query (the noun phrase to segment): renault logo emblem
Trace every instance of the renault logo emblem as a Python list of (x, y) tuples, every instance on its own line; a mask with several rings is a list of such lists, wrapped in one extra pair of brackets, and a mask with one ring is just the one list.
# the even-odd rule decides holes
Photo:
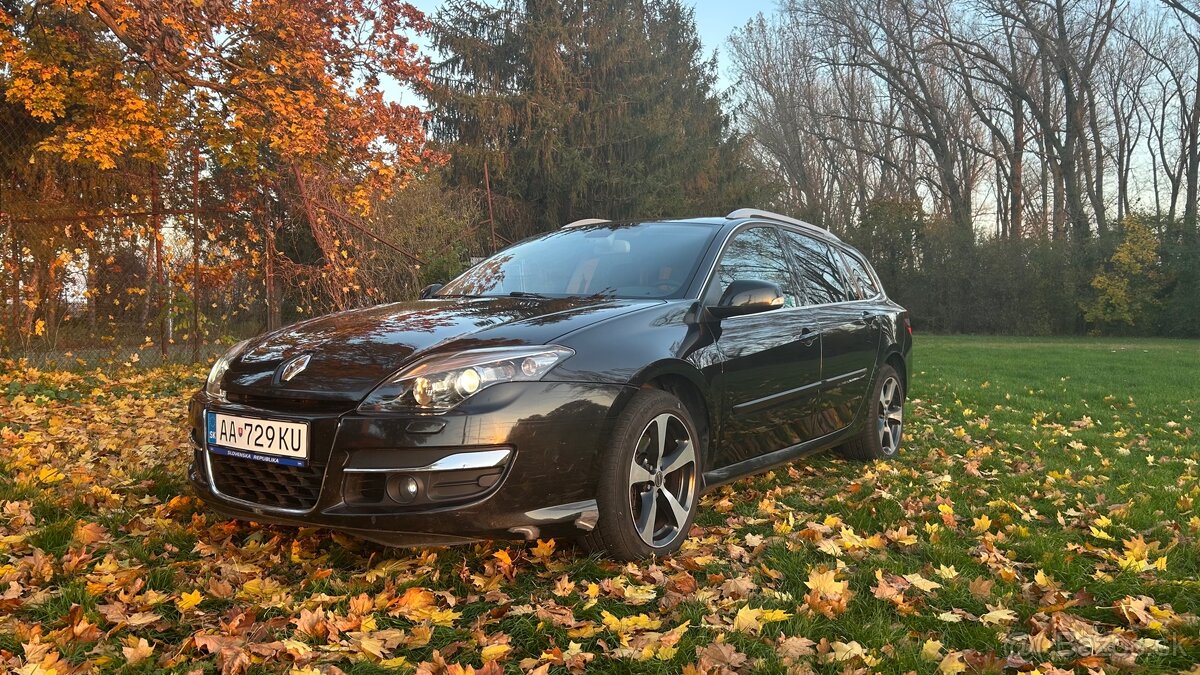
[(311, 354), (304, 354), (287, 362), (282, 368), (280, 378), (284, 382), (289, 381), (301, 372), (305, 370), (310, 361)]

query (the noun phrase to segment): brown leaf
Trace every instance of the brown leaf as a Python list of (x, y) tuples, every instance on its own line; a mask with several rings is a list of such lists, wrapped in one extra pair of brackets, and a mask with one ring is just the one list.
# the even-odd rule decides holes
[(804, 637), (790, 637), (780, 636), (778, 644), (778, 653), (786, 659), (797, 659), (802, 657), (814, 655), (815, 653), (814, 647), (816, 643), (809, 639)]
[(994, 585), (995, 581), (981, 577), (977, 577), (970, 582), (968, 587), (971, 594), (978, 598), (983, 599), (989, 598), (992, 593), (992, 589)]
[(301, 610), (300, 616), (293, 620), (297, 627), (297, 632), (309, 637), (323, 640), (330, 636), (330, 627), (326, 619), (325, 613), (323, 608), (319, 608), (315, 611), (311, 611), (305, 608)]
[(243, 638), (223, 635), (193, 635), (192, 640), (197, 648), (212, 654), (220, 653), (222, 650), (240, 647), (244, 642)]
[(145, 660), (153, 655), (154, 649), (145, 638), (138, 638), (131, 636), (125, 640), (125, 646), (122, 647), (122, 653), (129, 665), (135, 665)]
[(714, 642), (699, 650), (697, 654), (701, 670), (707, 671), (716, 668), (736, 669), (746, 663), (746, 656), (740, 652), (731, 644), (724, 642)]

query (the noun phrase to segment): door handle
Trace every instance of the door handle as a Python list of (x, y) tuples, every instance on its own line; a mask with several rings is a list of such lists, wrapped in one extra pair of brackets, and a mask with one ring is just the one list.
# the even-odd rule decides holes
[(811, 346), (820, 335), (820, 332), (812, 329), (808, 327), (804, 327), (801, 331), (799, 337), (800, 341), (804, 342), (805, 346)]
[(874, 325), (877, 319), (877, 317), (868, 311), (863, 311), (860, 318), (854, 322), (861, 325)]

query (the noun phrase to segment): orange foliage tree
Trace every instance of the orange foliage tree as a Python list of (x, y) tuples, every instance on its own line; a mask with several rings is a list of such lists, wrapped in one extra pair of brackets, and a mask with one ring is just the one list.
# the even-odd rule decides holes
[[(427, 28), (425, 17), (409, 3), (392, 0), (18, 0), (0, 5), (0, 120), (11, 121), (10, 136), (0, 130), (0, 227), (5, 246), (4, 263), (15, 280), (0, 303), (13, 314), (5, 324), (25, 332), (42, 329), (43, 300), (63, 290), (47, 284), (72, 256), (90, 269), (105, 260), (103, 222), (68, 217), (145, 210), (146, 268), (162, 262), (162, 213), (171, 213), (170, 204), (188, 204), (188, 157), (195, 148), (203, 154), (207, 178), (221, 177), (221, 186), (205, 190), (205, 199), (258, 214), (286, 209), (284, 194), (303, 175), (336, 175), (339, 181), (331, 193), (348, 213), (365, 212), (381, 190), (394, 188), (438, 159), (425, 146), (423, 111), (388, 99), (387, 88), (424, 90), (429, 61), (420, 55), (410, 36)], [(329, 285), (346, 288), (355, 266), (346, 262), (349, 236), (310, 212), (303, 218), (321, 250), (316, 276), (333, 277)], [(270, 218), (249, 217), (251, 231), (239, 239), (244, 252), (274, 240)], [(227, 239), (214, 246), (207, 231), (206, 255), (232, 250)], [(129, 223), (113, 219), (114, 239), (128, 238)], [(51, 202), (68, 210), (45, 219)]]

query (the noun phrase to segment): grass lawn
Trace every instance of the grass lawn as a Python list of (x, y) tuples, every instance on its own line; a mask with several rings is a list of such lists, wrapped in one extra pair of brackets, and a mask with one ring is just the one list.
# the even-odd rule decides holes
[(63, 674), (72, 671), (378, 672), (543, 671), (636, 672), (981, 671), (1122, 669), (1185, 670), (1200, 660), (1200, 534), (1197, 419), (1200, 403), (1200, 342), (918, 336), (902, 458), (861, 465), (823, 456), (734, 484), (707, 496), (692, 537), (678, 556), (648, 564), (623, 566), (588, 557), (563, 541), (528, 546), (508, 543), (418, 551), (389, 550), (328, 532), (261, 527), (224, 520), (190, 497), (182, 479), (187, 457), (183, 404), (202, 372), (178, 367), (73, 373), (0, 366), (0, 669)]

